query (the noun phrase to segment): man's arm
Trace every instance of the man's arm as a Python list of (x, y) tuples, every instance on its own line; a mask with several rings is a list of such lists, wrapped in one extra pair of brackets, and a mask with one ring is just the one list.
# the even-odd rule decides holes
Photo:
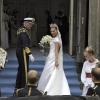
[(31, 51), (30, 46), (30, 40), (27, 34), (28, 33), (21, 33), (21, 37), (23, 48), (24, 48), (26, 53), (28, 54), (31, 61), (34, 62), (34, 58)]

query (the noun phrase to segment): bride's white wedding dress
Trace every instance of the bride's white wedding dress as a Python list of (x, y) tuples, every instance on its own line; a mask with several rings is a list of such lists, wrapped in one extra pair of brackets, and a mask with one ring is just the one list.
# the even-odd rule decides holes
[[(47, 57), (43, 72), (42, 73), (42, 74), (38, 83), (38, 90), (45, 92), (43, 93), (47, 92), (47, 95), (70, 95), (70, 91), (68, 83), (64, 72), (63, 65), (63, 57), (62, 48), (62, 43), (60, 35), (60, 33), (54, 38), (53, 38), (50, 44), (50, 49), (48, 57)], [(55, 43), (58, 42), (61, 44), (61, 47), (59, 53), (59, 65), (57, 69), (55, 66)]]

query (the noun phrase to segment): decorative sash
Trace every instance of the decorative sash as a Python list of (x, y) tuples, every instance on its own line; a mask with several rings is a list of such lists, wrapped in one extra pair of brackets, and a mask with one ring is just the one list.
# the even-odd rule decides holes
[(90, 73), (86, 73), (86, 77), (88, 78), (92, 78), (92, 74)]

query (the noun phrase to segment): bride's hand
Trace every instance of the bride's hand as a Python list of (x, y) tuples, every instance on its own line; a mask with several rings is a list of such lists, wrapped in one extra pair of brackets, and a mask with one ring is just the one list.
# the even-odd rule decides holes
[(59, 64), (56, 60), (55, 65), (55, 67), (58, 68)]

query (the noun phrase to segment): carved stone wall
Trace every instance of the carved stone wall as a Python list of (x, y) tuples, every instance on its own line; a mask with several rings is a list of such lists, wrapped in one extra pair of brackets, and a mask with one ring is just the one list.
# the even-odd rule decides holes
[(92, 46), (94, 49), (98, 58), (100, 58), (100, 0), (89, 0), (89, 27), (88, 34), (89, 32), (88, 37), (89, 37), (88, 42), (89, 46)]

